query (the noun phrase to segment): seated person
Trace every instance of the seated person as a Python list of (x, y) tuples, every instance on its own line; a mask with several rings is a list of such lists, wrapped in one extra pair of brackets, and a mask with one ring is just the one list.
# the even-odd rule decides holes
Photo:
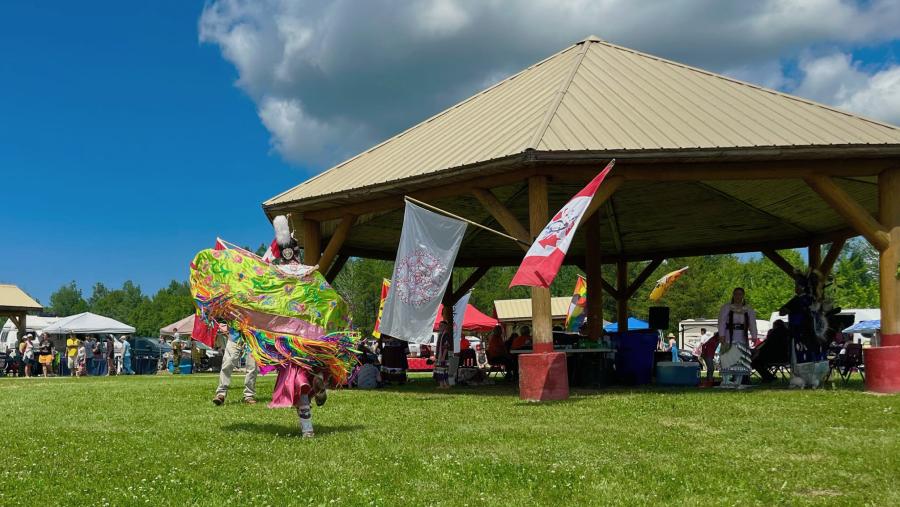
[(367, 355), (362, 356), (362, 363), (357, 373), (356, 380), (356, 386), (361, 389), (373, 389), (382, 386), (382, 379), (381, 374), (378, 368)]
[(775, 376), (771, 373), (770, 368), (775, 365), (785, 364), (790, 362), (791, 352), (791, 342), (788, 328), (781, 319), (775, 321), (772, 328), (767, 334), (766, 338), (759, 347), (757, 347), (755, 356), (752, 361), (751, 365), (760, 374), (763, 383), (768, 383), (775, 380)]
[(520, 329), (520, 334), (512, 338), (511, 345), (511, 350), (517, 350), (531, 348), (532, 346), (532, 338), (530, 334), (530, 328), (527, 326), (522, 326)]
[(499, 325), (494, 328), (488, 340), (486, 355), (487, 362), (491, 365), (502, 365), (507, 372), (510, 371), (512, 359), (506, 344), (504, 342), (502, 329)]
[(408, 348), (407, 342), (383, 335), (381, 341), (382, 345), (381, 352), (381, 371), (383, 380), (387, 382), (395, 382), (404, 383), (407, 379), (406, 372), (408, 369), (408, 360), (407, 358)]

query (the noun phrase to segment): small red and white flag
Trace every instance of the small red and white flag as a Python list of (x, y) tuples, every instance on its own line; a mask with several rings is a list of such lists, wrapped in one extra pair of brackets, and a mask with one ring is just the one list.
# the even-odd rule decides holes
[(591, 182), (574, 196), (551, 220), (540, 233), (531, 246), (508, 287), (518, 286), (549, 287), (557, 274), (583, 215), (590, 204), (597, 190), (615, 163), (614, 158)]
[(263, 255), (262, 260), (270, 264), (274, 260), (281, 255), (279, 247), (276, 240), (274, 239)]
[(221, 238), (217, 237), (216, 240), (215, 247), (214, 245), (214, 250), (225, 250), (229, 248)]

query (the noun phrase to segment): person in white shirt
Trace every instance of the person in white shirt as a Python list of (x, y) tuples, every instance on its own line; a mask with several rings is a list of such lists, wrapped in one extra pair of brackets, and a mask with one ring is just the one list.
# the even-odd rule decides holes
[(731, 301), (721, 307), (718, 322), (718, 329), (721, 342), (720, 361), (723, 373), (723, 387), (740, 387), (751, 373), (749, 339), (757, 340), (756, 314), (752, 307), (745, 301), (745, 290), (739, 287), (734, 289)]
[(114, 341), (113, 345), (114, 349), (114, 361), (116, 374), (121, 374), (123, 370), (123, 361), (124, 345), (121, 337), (114, 337)]

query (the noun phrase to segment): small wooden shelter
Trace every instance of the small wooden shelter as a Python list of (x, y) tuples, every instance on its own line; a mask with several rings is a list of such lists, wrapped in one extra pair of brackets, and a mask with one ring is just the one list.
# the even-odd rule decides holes
[[(881, 298), (884, 345), (897, 345), (867, 352), (867, 358), (879, 356), (900, 371), (900, 304), (897, 275), (900, 243), (900, 128), (589, 37), (403, 132), (263, 203), (268, 217), (288, 213), (305, 251), (305, 263), (317, 263), (331, 280), (350, 256), (393, 259), (398, 245), (405, 194), (497, 228), (529, 243), (551, 216), (613, 157), (618, 164), (597, 193), (566, 260), (583, 267), (588, 277), (588, 322), (593, 337), (601, 333), (603, 291), (617, 300), (617, 321), (626, 321), (628, 300), (665, 257), (760, 251), (786, 271), (794, 270), (775, 250), (808, 247), (810, 265), (829, 273), (847, 237), (862, 235), (881, 252)], [(490, 266), (517, 265), (523, 257), (523, 246), (470, 227), (459, 252), (457, 266), (478, 266), (471, 278), (448, 292), (444, 302), (454, 303)], [(536, 354), (552, 351), (550, 296), (548, 289), (532, 289), (533, 327)], [(634, 281), (627, 278), (629, 262), (649, 262)], [(616, 281), (602, 280), (601, 263), (618, 266)], [(900, 390), (900, 377), (884, 389)]]
[(19, 336), (24, 336), (26, 329), (26, 320), (28, 312), (39, 312), (44, 308), (18, 287), (14, 285), (6, 284), (0, 284), (0, 317), (7, 317), (17, 326)]

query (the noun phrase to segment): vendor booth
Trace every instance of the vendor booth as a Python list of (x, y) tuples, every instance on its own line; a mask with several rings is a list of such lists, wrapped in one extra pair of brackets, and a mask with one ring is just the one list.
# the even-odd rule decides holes
[[(57, 350), (65, 350), (65, 340), (67, 335), (79, 335), (80, 339), (87, 335), (93, 335), (107, 341), (110, 335), (131, 335), (135, 333), (135, 328), (111, 318), (88, 312), (61, 318), (56, 322), (46, 327), (43, 331), (51, 336)], [(87, 357), (87, 371), (89, 375), (105, 375), (108, 369), (106, 358), (98, 359), (94, 357)], [(64, 375), (69, 373), (62, 363), (60, 373)]]

